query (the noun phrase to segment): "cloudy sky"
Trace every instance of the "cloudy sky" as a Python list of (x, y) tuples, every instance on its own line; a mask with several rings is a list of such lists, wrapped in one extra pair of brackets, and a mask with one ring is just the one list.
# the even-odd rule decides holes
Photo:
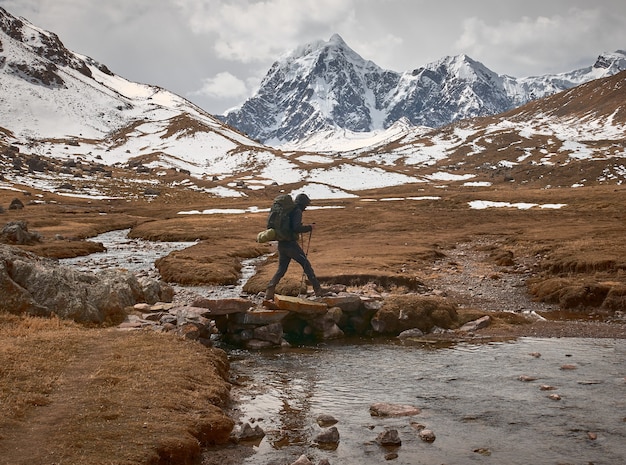
[(211, 113), (218, 114), (241, 103), (254, 92), (274, 61), (297, 46), (321, 39), (326, 41), (336, 32), (360, 55), (383, 68), (401, 72), (411, 70), (446, 56), (465, 53), (497, 73), (520, 77), (569, 71), (591, 65), (600, 53), (626, 49), (626, 2), (622, 0), (392, 0), (0, 0), (0, 6), (42, 28), (56, 33), (69, 49), (87, 55), (109, 67), (114, 73), (133, 81), (159, 85), (192, 101)]

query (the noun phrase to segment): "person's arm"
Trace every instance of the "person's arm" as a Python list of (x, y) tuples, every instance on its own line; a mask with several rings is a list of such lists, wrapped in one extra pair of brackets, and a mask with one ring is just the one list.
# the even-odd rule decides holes
[(302, 211), (300, 208), (296, 208), (293, 213), (291, 218), (292, 220), (292, 230), (296, 233), (303, 233), (312, 231), (313, 228), (312, 225), (302, 225)]

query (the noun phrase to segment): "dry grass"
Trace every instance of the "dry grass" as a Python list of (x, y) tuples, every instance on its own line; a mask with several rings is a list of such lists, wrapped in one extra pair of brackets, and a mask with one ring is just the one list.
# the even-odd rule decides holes
[(0, 313), (0, 464), (50, 463), (83, 464), (137, 463), (193, 463), (200, 453), (200, 445), (227, 441), (233, 422), (221, 411), (229, 399), (229, 387), (226, 381), (228, 362), (224, 353), (172, 336), (150, 332), (124, 333), (113, 330), (84, 329), (74, 324), (53, 319), (23, 318)]
[[(227, 363), (221, 353), (172, 337), (149, 333), (126, 334), (104, 329), (87, 329), (56, 320), (23, 319), (2, 314), (0, 321), (0, 463), (179, 463), (188, 463), (198, 454), (200, 442), (224, 438), (232, 423), (219, 409), (227, 397), (227, 385), (222, 378)], [(442, 199), (364, 202), (357, 199), (316, 201), (314, 205), (342, 207), (305, 211), (304, 221), (317, 223), (310, 242), (303, 239), (315, 271), (324, 284), (362, 285), (371, 282), (398, 295), (430, 285), (439, 263), (461, 243), (491, 244), (484, 250), (490, 262), (512, 269), (511, 262), (535, 265), (529, 290), (539, 299), (581, 311), (597, 303), (598, 296), (606, 297), (599, 310), (609, 313), (624, 309), (626, 298), (626, 241), (623, 231), (626, 220), (626, 188), (619, 186), (572, 189), (524, 189), (510, 185), (493, 188), (439, 189), (405, 186), (362, 194), (373, 199), (414, 196), (438, 196)], [(72, 256), (92, 250), (93, 245), (83, 241), (55, 240), (55, 234), (82, 240), (103, 231), (131, 227), (133, 236), (159, 240), (200, 240), (194, 247), (168, 255), (157, 264), (165, 280), (191, 284), (231, 284), (237, 280), (242, 258), (270, 255), (244, 289), (252, 293), (262, 291), (277, 267), (273, 245), (255, 243), (256, 234), (265, 227), (266, 214), (212, 215), (178, 215), (178, 211), (228, 208), (268, 207), (279, 188), (273, 186), (263, 191), (248, 191), (248, 199), (217, 199), (192, 191), (164, 187), (164, 194), (152, 200), (92, 201), (42, 194), (44, 199), (55, 203), (27, 204), (32, 197), (0, 189), (0, 203), (6, 207), (13, 197), (21, 197), (27, 208), (0, 214), (1, 221), (27, 220), (30, 230), (44, 234), (43, 243), (22, 248), (52, 257)], [(495, 321), (484, 334), (545, 334), (547, 323), (528, 324), (504, 313), (491, 315)], [(568, 206), (559, 210), (469, 209), (466, 202), (477, 199), (508, 202), (563, 203)], [(437, 321), (455, 326), (485, 314), (479, 309), (458, 311), (456, 320), (447, 306), (426, 307)], [(293, 264), (277, 291), (289, 294), (298, 292), (302, 276), (300, 266)], [(563, 336), (585, 334), (568, 321), (558, 331)], [(34, 434), (44, 443), (32, 448)], [(39, 452), (50, 451), (50, 457), (42, 457)]]

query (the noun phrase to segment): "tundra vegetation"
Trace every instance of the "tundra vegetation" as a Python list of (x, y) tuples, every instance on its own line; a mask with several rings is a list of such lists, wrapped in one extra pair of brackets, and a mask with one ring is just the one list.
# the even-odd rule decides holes
[[(390, 297), (391, 306), (411, 306), (411, 298), (427, 290), (457, 309), (458, 319), (450, 322), (452, 329), (488, 313), (494, 318), (491, 326), (480, 331), (483, 336), (555, 336), (626, 337), (623, 315), (626, 308), (626, 246), (623, 232), (626, 221), (626, 189), (622, 186), (539, 189), (504, 183), (496, 187), (464, 187), (448, 189), (411, 185), (361, 193), (359, 198), (314, 201), (313, 206), (334, 208), (307, 209), (304, 221), (317, 223), (307, 248), (318, 277), (324, 285), (342, 284), (349, 289), (370, 288)], [(229, 407), (228, 359), (223, 351), (175, 336), (144, 331), (122, 332), (114, 328), (117, 322), (83, 325), (54, 317), (44, 318), (2, 312), (0, 322), (0, 464), (38, 463), (91, 464), (119, 463), (191, 463), (199, 457), (201, 446), (226, 442), (234, 423)], [(256, 244), (256, 234), (265, 227), (266, 212), (249, 212), (237, 214), (179, 214), (193, 210), (267, 208), (281, 189), (275, 185), (259, 191), (248, 190), (243, 198), (217, 198), (179, 187), (169, 187), (165, 178), (158, 196), (146, 196), (140, 191), (129, 199), (96, 200), (63, 196), (25, 188), (23, 192), (0, 189), (1, 223), (24, 221), (41, 238), (19, 248), (44, 257), (61, 258), (87, 254), (102, 248), (90, 238), (109, 230), (131, 228), (130, 236), (153, 240), (198, 241), (195, 245), (160, 259), (157, 264), (163, 280), (173, 283), (227, 285), (237, 282), (243, 258), (267, 256), (243, 290), (252, 295), (262, 291), (277, 265), (271, 244)], [(553, 310), (543, 315), (548, 321), (537, 321), (507, 310), (518, 296), (504, 285), (487, 306), (468, 291), (445, 289), (446, 279), (464, 265), (457, 259), (462, 248), (464, 260), (476, 267), (474, 279), (497, 282), (506, 276), (524, 273), (523, 294), (527, 302), (543, 302)], [(565, 204), (560, 209), (469, 208), (469, 202), (478, 200), (512, 203)], [(301, 282), (301, 269), (294, 264), (276, 292), (296, 295)], [(25, 208), (7, 209), (16, 196), (23, 202)]]

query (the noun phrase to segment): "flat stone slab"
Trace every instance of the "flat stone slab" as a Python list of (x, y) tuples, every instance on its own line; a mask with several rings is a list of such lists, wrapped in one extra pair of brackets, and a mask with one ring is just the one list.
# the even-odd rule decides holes
[(338, 307), (342, 309), (342, 311), (350, 313), (351, 312), (356, 312), (360, 309), (361, 305), (361, 299), (358, 295), (352, 294), (345, 294), (347, 295), (331, 296), (326, 296), (321, 298), (321, 301), (325, 303), (330, 307)]
[(208, 309), (210, 315), (215, 316), (226, 315), (234, 313), (242, 313), (248, 311), (253, 304), (249, 300), (241, 298), (217, 299), (209, 299), (203, 298), (193, 302), (193, 306)]
[(370, 406), (370, 414), (373, 416), (387, 417), (406, 416), (410, 416), (420, 414), (421, 410), (415, 406), (407, 405), (384, 403), (375, 403)]
[(325, 303), (308, 300), (297, 297), (279, 295), (275, 295), (274, 300), (279, 309), (286, 310), (299, 314), (309, 316), (324, 315), (327, 311), (329, 306)]

